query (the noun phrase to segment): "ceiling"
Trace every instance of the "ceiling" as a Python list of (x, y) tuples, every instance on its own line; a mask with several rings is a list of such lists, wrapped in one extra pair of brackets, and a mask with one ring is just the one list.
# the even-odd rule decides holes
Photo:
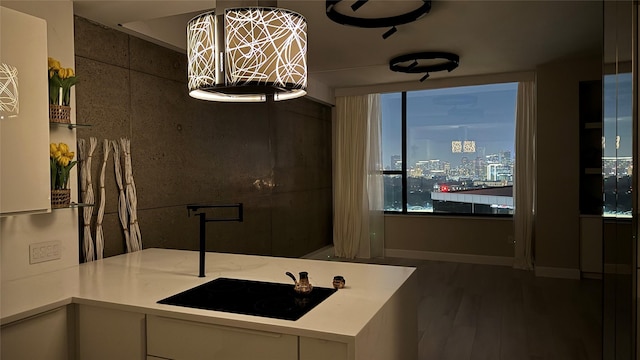
[[(415, 22), (399, 26), (397, 32), (385, 40), (382, 35), (388, 28), (365, 29), (333, 23), (325, 14), (325, 0), (278, 0), (278, 7), (291, 9), (306, 17), (308, 24), (308, 67), (310, 78), (317, 80), (332, 88), (342, 88), (418, 81), (423, 75), (390, 72), (388, 63), (391, 58), (408, 53), (430, 51), (452, 52), (460, 56), (460, 66), (452, 72), (432, 73), (430, 79), (437, 78), (534, 70), (536, 66), (557, 59), (590, 52), (596, 53), (602, 49), (602, 1), (463, 1), (457, 0), (433, 1), (430, 13)], [(186, 42), (186, 24), (189, 19), (205, 10), (215, 8), (215, 1), (116, 1), (74, 0), (74, 12), (79, 16), (147, 39), (176, 50), (184, 51)], [(335, 7), (342, 13), (360, 17), (385, 17), (403, 14), (420, 6), (423, 0), (370, 0), (354, 14), (350, 7), (354, 0), (344, 0)], [(260, 1), (244, 1), (255, 4)]]

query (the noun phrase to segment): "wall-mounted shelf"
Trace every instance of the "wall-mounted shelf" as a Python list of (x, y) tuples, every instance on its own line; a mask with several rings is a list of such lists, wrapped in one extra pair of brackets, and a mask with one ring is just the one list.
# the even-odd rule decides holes
[(83, 203), (70, 203), (70, 207), (91, 207), (95, 206), (95, 204)]
[(62, 123), (50, 122), (50, 126), (59, 127), (67, 127), (68, 129), (81, 128), (87, 128), (93, 126), (89, 124), (82, 124), (66, 123)]
[(66, 207), (56, 208), (52, 208), (52, 210), (66, 209), (71, 208), (75, 208), (92, 207), (96, 205), (94, 204), (82, 203), (78, 203), (72, 202)]

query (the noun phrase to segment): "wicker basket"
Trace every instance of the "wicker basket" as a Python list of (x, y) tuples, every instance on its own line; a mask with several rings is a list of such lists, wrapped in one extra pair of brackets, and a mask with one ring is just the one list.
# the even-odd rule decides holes
[(61, 189), (59, 190), (51, 190), (51, 206), (53, 209), (58, 208), (64, 208), (69, 207), (70, 203), (70, 189)]
[(71, 119), (71, 107), (62, 105), (55, 105), (49, 104), (49, 116), (50, 122), (54, 123), (58, 123), (69, 124)]

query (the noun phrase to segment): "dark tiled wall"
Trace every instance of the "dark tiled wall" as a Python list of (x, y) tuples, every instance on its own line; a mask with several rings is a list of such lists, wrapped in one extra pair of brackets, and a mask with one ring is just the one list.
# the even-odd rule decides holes
[[(92, 125), (77, 129), (78, 138), (96, 137), (100, 143), (93, 157), (92, 175), (95, 192), (99, 193), (98, 180), (103, 157), (102, 139), (131, 138), (133, 174), (138, 196), (138, 216), (144, 247), (198, 249), (198, 216), (188, 217), (186, 205), (192, 203), (244, 203), (244, 223), (207, 223), (207, 250), (279, 256), (300, 256), (332, 243), (331, 112), (329, 107), (304, 98), (277, 103), (245, 104), (212, 103), (193, 99), (188, 96), (186, 82), (186, 55), (77, 17), (75, 21), (75, 64), (79, 82), (75, 87), (77, 123)], [(105, 236), (105, 256), (117, 255), (127, 251), (117, 212), (118, 191), (115, 181), (112, 151), (106, 165), (104, 230)]]

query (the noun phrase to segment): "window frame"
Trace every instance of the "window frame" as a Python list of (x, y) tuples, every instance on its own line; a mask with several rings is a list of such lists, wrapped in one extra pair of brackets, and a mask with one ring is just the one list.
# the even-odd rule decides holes
[[(516, 83), (523, 80), (509, 79), (501, 79), (501, 81), (473, 82), (470, 84), (457, 84), (449, 86), (435, 87), (397, 91), (390, 91), (386, 93), (401, 93), (401, 147), (402, 165), (401, 170), (387, 170), (383, 169), (382, 173), (383, 177), (386, 175), (400, 175), (402, 180), (402, 211), (384, 210), (384, 215), (402, 215), (434, 217), (446, 217), (491, 218), (513, 218), (514, 214), (494, 214), (472, 213), (449, 213), (427, 212), (408, 212), (408, 194), (407, 187), (408, 183), (407, 168), (407, 93), (410, 92), (425, 90), (435, 90), (449, 88), (510, 83)], [(518, 121), (514, 113), (514, 122)], [(516, 139), (514, 133), (514, 148)], [(515, 192), (513, 196), (515, 199)]]

